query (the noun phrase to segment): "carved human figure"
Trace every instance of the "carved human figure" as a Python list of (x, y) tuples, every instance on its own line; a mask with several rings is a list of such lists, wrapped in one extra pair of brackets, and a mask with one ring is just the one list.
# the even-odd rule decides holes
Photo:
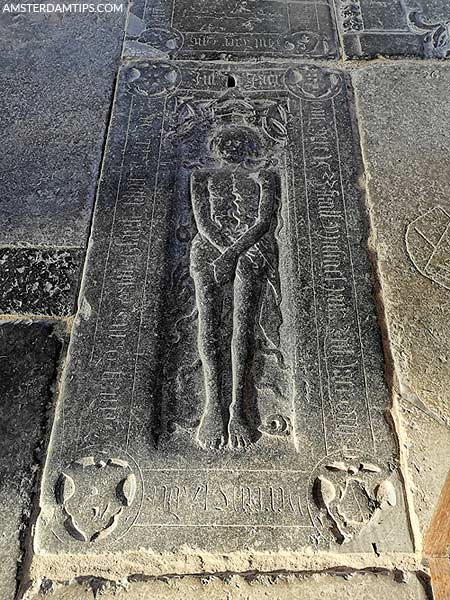
[(267, 286), (278, 274), (278, 255), (275, 236), (280, 184), (278, 175), (273, 171), (262, 168), (262, 148), (258, 135), (249, 127), (229, 125), (218, 131), (210, 142), (211, 150), (219, 164), (209, 169), (197, 170), (191, 175), (191, 195), (197, 230), (191, 249), (191, 273), (194, 280), (199, 317), (198, 328), (198, 345), (203, 367), (205, 404), (196, 439), (203, 448), (221, 448), (227, 444), (233, 448), (246, 448), (258, 438), (258, 412), (255, 400), (252, 366), (256, 344), (256, 334), (262, 298)]

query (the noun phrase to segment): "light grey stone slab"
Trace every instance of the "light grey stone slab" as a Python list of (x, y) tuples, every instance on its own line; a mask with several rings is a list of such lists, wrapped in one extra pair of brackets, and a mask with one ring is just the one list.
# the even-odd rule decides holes
[(3, 154), (2, 161), (0, 217), (2, 224), (0, 235), (0, 244), (20, 243), (44, 245), (85, 247), (111, 100), (122, 44), (126, 7), (125, 2), (123, 12), (114, 14), (86, 13), (0, 13), (0, 33), (2, 108), (0, 114)]
[(450, 57), (450, 8), (447, 0), (334, 0), (343, 48), (346, 55), (351, 58), (363, 57), (407, 55), (441, 59)]
[(249, 578), (238, 576), (229, 576), (225, 580), (215, 577), (194, 577), (168, 578), (164, 581), (158, 580), (135, 582), (112, 583), (95, 581), (65, 586), (44, 581), (41, 593), (30, 596), (29, 600), (49, 598), (53, 600), (83, 600), (94, 599), (96, 591), (103, 600), (178, 600), (185, 598), (196, 598), (200, 600), (345, 600), (360, 598), (367, 600), (377, 600), (381, 597), (390, 597), (396, 600), (427, 600), (426, 586), (414, 573), (378, 574), (366, 572), (344, 574), (329, 573), (310, 576), (304, 575), (299, 576), (275, 575), (260, 576)]
[(450, 465), (448, 452), (450, 413), (450, 279), (450, 247), (448, 234), (450, 227), (449, 175), (450, 119), (446, 104), (450, 93), (450, 69), (443, 64), (424, 65), (406, 64), (373, 67), (353, 73), (357, 106), (368, 178), (369, 204), (374, 233), (373, 246), (376, 254), (395, 370), (395, 382), (404, 412), (412, 475), (415, 482), (416, 500), (422, 533), (426, 533)]
[(383, 378), (383, 360), (373, 298), (364, 209), (361, 196), (358, 144), (350, 118), (348, 80), (342, 72), (301, 64), (250, 65), (146, 62), (127, 65), (122, 71), (79, 311), (62, 388), (45, 475), (35, 544), (39, 560), (56, 560), (55, 567), (85, 573), (90, 561), (76, 558), (111, 551), (126, 570), (175, 569), (176, 556), (185, 556), (183, 569), (195, 568), (188, 555), (218, 557), (214, 569), (226, 569), (226, 555), (240, 552), (279, 557), (279, 565), (284, 564), (283, 552), (368, 553), (372, 556), (412, 550), (394, 434), (385, 418), (391, 402)]
[(14, 600), (17, 583), (16, 576), (26, 534), (26, 525), (30, 517), (31, 501), (40, 460), (40, 455), (46, 436), (46, 417), (52, 397), (52, 388), (56, 375), (56, 367), (61, 345), (54, 333), (53, 325), (43, 322), (28, 323), (22, 322), (0, 321), (0, 367), (1, 371), (0, 392), (0, 599), (5, 600)]
[(222, 59), (239, 60), (273, 57), (290, 58), (337, 58), (339, 52), (334, 19), (334, 7), (331, 0), (249, 0), (240, 1), (233, 0), (138, 0), (133, 3), (128, 24), (128, 39), (125, 50), (129, 56), (161, 58), (185, 58), (208, 60)]

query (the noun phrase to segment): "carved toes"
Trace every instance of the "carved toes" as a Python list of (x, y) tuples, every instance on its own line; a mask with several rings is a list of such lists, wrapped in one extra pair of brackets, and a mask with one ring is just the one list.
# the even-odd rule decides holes
[(226, 443), (225, 435), (220, 436), (206, 437), (197, 437), (197, 441), (200, 446), (204, 449), (209, 450), (219, 450), (225, 447)]
[(250, 437), (243, 434), (236, 433), (230, 435), (229, 444), (230, 447), (236, 450), (244, 450), (249, 447), (252, 443)]

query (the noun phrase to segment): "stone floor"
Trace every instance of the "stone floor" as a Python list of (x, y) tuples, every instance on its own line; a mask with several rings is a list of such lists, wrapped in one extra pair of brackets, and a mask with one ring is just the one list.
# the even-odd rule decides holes
[(450, 60), (450, 8), (447, 0), (137, 0), (115, 13), (26, 13), (4, 6), (0, 15), (3, 153), (0, 249), (0, 390), (0, 600), (119, 598), (130, 599), (344, 599), (450, 600)]

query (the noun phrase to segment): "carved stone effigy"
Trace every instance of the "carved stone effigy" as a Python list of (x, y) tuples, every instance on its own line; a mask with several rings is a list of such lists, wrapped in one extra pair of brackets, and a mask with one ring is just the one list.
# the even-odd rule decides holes
[[(161, 559), (184, 548), (214, 556), (224, 570), (220, 557), (247, 547), (256, 561), (267, 553), (283, 569), (283, 549), (300, 556), (310, 546), (325, 553), (382, 551), (386, 539), (392, 552), (410, 552), (412, 547), (395, 435), (385, 418), (391, 402), (383, 378), (383, 360), (372, 292), (370, 262), (364, 245), (367, 235), (359, 185), (360, 165), (353, 138), (346, 76), (341, 72), (311, 65), (200, 64), (147, 61), (124, 66), (110, 132), (81, 301), (63, 380), (43, 485), (36, 539), (37, 561), (51, 554), (54, 568), (80, 554), (117, 552), (133, 561), (136, 552), (157, 552)], [(150, 574), (158, 572), (155, 555), (139, 569)], [(196, 569), (188, 551), (183, 558), (184, 569)]]

